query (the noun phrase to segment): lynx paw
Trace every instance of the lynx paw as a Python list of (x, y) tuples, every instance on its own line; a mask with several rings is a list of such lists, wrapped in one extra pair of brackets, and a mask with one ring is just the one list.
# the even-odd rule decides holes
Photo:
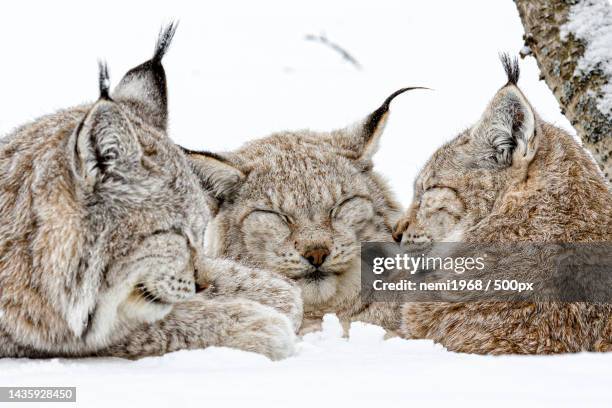
[(237, 311), (230, 311), (236, 323), (221, 345), (262, 354), (273, 360), (281, 360), (294, 354), (296, 338), (292, 324), (288, 318), (271, 307), (247, 300), (228, 302), (228, 307), (241, 309)]
[(201, 293), (211, 299), (221, 296), (238, 297), (268, 306), (288, 317), (295, 332), (302, 325), (303, 312), (303, 303), (300, 290), (293, 282), (274, 273), (264, 270), (246, 267), (235, 262), (222, 259), (203, 259), (199, 266), (199, 285), (208, 287)]

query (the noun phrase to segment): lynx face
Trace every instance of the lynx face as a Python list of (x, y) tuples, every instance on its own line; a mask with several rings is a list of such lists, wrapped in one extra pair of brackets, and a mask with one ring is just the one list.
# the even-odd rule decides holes
[[(0, 238), (0, 330), (32, 353), (74, 355), (99, 349), (136, 326), (159, 319), (170, 311), (171, 305), (194, 294), (197, 259), (203, 249), (203, 236), (209, 213), (202, 189), (184, 154), (166, 135), (166, 82), (161, 60), (176, 28), (171, 24), (160, 36), (153, 58), (128, 72), (111, 94), (106, 66), (100, 66), (100, 98), (94, 103), (57, 112), (19, 129), (0, 143), (0, 183), (3, 189), (0, 205), (3, 209)], [(0, 343), (0, 356), (12, 354), (11, 349)]]
[(451, 242), (461, 241), (465, 232), (491, 213), (498, 197), (523, 178), (537, 148), (537, 134), (540, 129), (536, 124), (533, 110), (517, 86), (509, 81), (494, 97), (479, 122), (436, 151), (415, 180), (413, 202), (394, 229), (393, 239), (404, 243)]
[(218, 209), (207, 230), (207, 242), (213, 245), (207, 249), (211, 255), (229, 257), (251, 265), (275, 271), (297, 282), (302, 291), (306, 311), (326, 309), (332, 310), (358, 296), (360, 285), (359, 259), (361, 241), (387, 241), (390, 237), (390, 228), (396, 216), (398, 207), (385, 185), (372, 170), (371, 159), (384, 126), (390, 100), (404, 90), (394, 94), (377, 110), (361, 123), (345, 129), (326, 133), (317, 133), (309, 131), (279, 133), (250, 143), (238, 151), (221, 155), (191, 151), (191, 156), (204, 184), (218, 199)]
[(317, 146), (310, 146), (304, 134), (286, 134), (281, 137), (260, 141), (261, 145), (275, 146), (276, 142), (282, 143), (273, 160), (279, 168), (271, 169), (267, 166), (250, 171), (234, 200), (234, 204), (223, 204), (213, 225), (217, 228), (222, 224), (229, 224), (242, 234), (236, 248), (230, 250), (250, 264), (278, 272), (296, 281), (302, 289), (303, 296), (309, 303), (318, 304), (326, 303), (339, 293), (358, 291), (359, 281), (358, 263), (361, 241), (386, 240), (385, 231), (389, 231), (389, 226), (383, 214), (388, 212), (389, 201), (384, 197), (384, 192), (369, 175), (362, 172), (348, 159), (333, 152), (327, 153)]
[(499, 191), (495, 190), (503, 182), (504, 171), (479, 167), (485, 159), (472, 155), (479, 138), (469, 131), (462, 134), (436, 152), (415, 180), (413, 202), (394, 230), (394, 238), (405, 243), (424, 243), (433, 241), (450, 242), (460, 240), (465, 230), (476, 223), (490, 211)]
[(96, 203), (92, 208), (101, 217), (94, 222), (106, 224), (98, 226), (111, 239), (108, 254), (110, 263), (98, 308), (110, 310), (107, 315), (89, 322), (89, 336), (95, 338), (111, 328), (108, 324), (108, 315), (131, 325), (142, 321), (151, 322), (164, 317), (171, 309), (173, 304), (190, 298), (196, 291), (196, 269), (204, 247), (204, 231), (209, 217), (208, 206), (200, 184), (183, 153), (165, 134), (167, 110), (165, 76), (160, 60), (173, 34), (174, 27), (170, 26), (164, 37), (163, 33), (153, 59), (129, 71), (110, 96), (103, 97), (91, 109), (75, 134), (77, 148), (74, 171), (80, 174), (87, 199)]
[[(90, 209), (101, 217), (92, 217), (97, 228), (108, 234), (111, 245), (108, 251), (110, 265), (105, 280), (108, 286), (104, 288), (100, 308), (117, 308), (117, 319), (131, 322), (154, 321), (168, 313), (174, 303), (187, 299), (195, 294), (195, 269), (203, 248), (203, 235), (209, 213), (201, 207), (207, 207), (200, 185), (183, 154), (166, 135), (167, 109), (165, 74), (161, 63), (161, 59), (174, 33), (175, 26), (171, 26), (160, 36), (154, 58), (129, 71), (111, 94), (103, 89), (101, 99), (91, 108), (73, 136), (76, 147), (73, 170), (76, 174), (87, 200), (93, 202)], [(98, 332), (108, 330), (106, 318), (95, 319), (89, 323), (91, 336), (96, 337)]]
[[(194, 270), (195, 260), (191, 258), (203, 247), (203, 235), (208, 214), (196, 208), (206, 204), (198, 183), (183, 155), (162, 131), (140, 119), (134, 112), (130, 101), (123, 99), (119, 87), (111, 99), (97, 102), (83, 122), (79, 132), (74, 135), (78, 149), (74, 171), (81, 173), (80, 178), (86, 199), (92, 202), (91, 209), (97, 216), (92, 216), (92, 223), (101, 235), (109, 238), (110, 244), (108, 251), (110, 267), (105, 278), (111, 298), (117, 303), (124, 298), (121, 308), (127, 318), (149, 316), (146, 320), (154, 320), (168, 312), (172, 304), (192, 296), (195, 290)], [(129, 295), (117, 293), (115, 286), (123, 291), (130, 289)], [(84, 143), (95, 139), (98, 144), (92, 147)]]
[(394, 230), (393, 236), (396, 241), (403, 241), (418, 244), (428, 243), (434, 241), (444, 241), (445, 237), (449, 235), (449, 231), (453, 231), (465, 213), (465, 209), (463, 202), (455, 192), (450, 188), (435, 187), (421, 193), (418, 204), (413, 203), (410, 208), (408, 213), (398, 224)]

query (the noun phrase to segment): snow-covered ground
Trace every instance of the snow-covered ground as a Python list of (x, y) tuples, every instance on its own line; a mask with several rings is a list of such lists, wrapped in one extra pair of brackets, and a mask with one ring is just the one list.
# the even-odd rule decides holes
[(587, 354), (550, 357), (486, 357), (450, 353), (426, 340), (382, 339), (384, 332), (378, 327), (353, 322), (348, 340), (340, 337), (342, 329), (334, 315), (326, 317), (322, 332), (311, 333), (299, 344), (297, 356), (278, 362), (272, 362), (259, 355), (223, 348), (173, 353), (160, 358), (149, 358), (134, 362), (111, 359), (103, 360), (0, 361), (0, 385), (37, 385), (76, 386), (78, 406), (90, 407), (144, 406), (149, 407), (231, 407), (235, 406), (260, 407), (366, 407), (481, 406), (510, 407), (524, 406), (553, 407), (610, 406), (609, 368), (612, 363), (612, 354), (599, 355)]
[[(43, 113), (97, 98), (97, 58), (107, 58), (114, 84), (127, 69), (149, 58), (160, 24), (174, 17), (181, 20), (174, 44), (165, 61), (169, 78), (172, 138), (185, 146), (215, 151), (234, 149), (246, 141), (277, 130), (302, 128), (329, 129), (349, 124), (376, 108), (388, 94), (400, 87), (413, 85), (430, 86), (434, 91), (414, 91), (396, 99), (375, 165), (386, 176), (404, 205), (410, 201), (413, 175), (437, 146), (474, 122), (505, 78), (497, 56), (500, 51), (519, 53), (523, 31), (515, 6), (511, 0), (451, 1), (428, 0), (362, 1), (217, 1), (213, 2), (149, 1), (140, 3), (110, 0), (94, 3), (57, 1), (3, 3), (0, 7), (0, 33), (3, 62), (0, 66), (0, 134)], [(306, 336), (295, 357), (274, 363), (261, 356), (225, 349), (182, 352), (136, 362), (105, 360), (0, 361), (0, 386), (17, 385), (77, 386), (80, 406), (267, 406), (375, 406), (485, 405), (592, 406), (611, 405), (609, 378), (612, 355), (585, 354), (551, 357), (480, 357), (450, 353), (428, 341), (382, 340), (380, 329), (355, 325), (349, 340), (339, 338), (337, 326), (331, 317), (322, 333)], [(571, 130), (546, 85), (538, 80), (539, 71), (533, 58), (522, 61), (521, 87), (543, 118)], [(323, 34), (350, 52), (363, 68), (359, 70), (321, 43), (306, 41), (305, 36)]]

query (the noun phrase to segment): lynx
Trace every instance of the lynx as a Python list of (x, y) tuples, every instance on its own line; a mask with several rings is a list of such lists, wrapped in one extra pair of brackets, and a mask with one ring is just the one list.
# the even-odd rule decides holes
[[(496, 94), (477, 123), (440, 148), (430, 159), (416, 179), (414, 201), (394, 229), (394, 239), (407, 243), (456, 242), (488, 243), (493, 242), (612, 242), (612, 195), (601, 174), (588, 154), (568, 133), (545, 122), (537, 115), (517, 85), (519, 74), (518, 62), (502, 55), (508, 82)], [(511, 302), (485, 302), (459, 303), (411, 302), (404, 305), (401, 332), (404, 337), (433, 339), (454, 351), (485, 354), (546, 354), (587, 350), (610, 351), (612, 342), (612, 307), (607, 304), (546, 302), (541, 303)], [(537, 267), (528, 272), (534, 276), (542, 272)]]
[(396, 96), (412, 88), (406, 88), (393, 93), (381, 106), (362, 121), (350, 127), (330, 132), (299, 131), (278, 133), (249, 143), (234, 152), (216, 154), (205, 152), (188, 151), (193, 163), (197, 167), (203, 184), (217, 200), (207, 231), (207, 255), (225, 257), (249, 266), (273, 271), (296, 282), (301, 289), (306, 319), (302, 332), (312, 323), (314, 329), (323, 313), (337, 313), (343, 321), (356, 320), (379, 324), (393, 330), (399, 326), (399, 304), (370, 303), (360, 298), (360, 241), (390, 241), (391, 229), (399, 213), (399, 208), (384, 180), (373, 171), (372, 159), (386, 123), (390, 103)]
[[(129, 71), (110, 95), (107, 67), (100, 64), (100, 96), (97, 102), (63, 110), (21, 127), (0, 142), (0, 357), (34, 357), (108, 355), (135, 358), (181, 349), (221, 345), (264, 353), (275, 359), (292, 353), (294, 332), (302, 318), (298, 288), (265, 272), (203, 257), (205, 227), (210, 216), (207, 199), (185, 155), (166, 135), (167, 115), (166, 78), (161, 62), (177, 27), (172, 24), (160, 33), (153, 58)], [(246, 281), (255, 288), (246, 291)]]

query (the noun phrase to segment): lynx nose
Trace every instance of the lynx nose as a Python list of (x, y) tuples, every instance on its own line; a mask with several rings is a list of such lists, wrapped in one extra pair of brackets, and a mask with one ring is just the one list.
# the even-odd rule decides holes
[(320, 267), (325, 261), (330, 252), (327, 248), (323, 247), (314, 247), (316, 248), (311, 248), (305, 251), (302, 256), (307, 259), (310, 264), (316, 267)]

